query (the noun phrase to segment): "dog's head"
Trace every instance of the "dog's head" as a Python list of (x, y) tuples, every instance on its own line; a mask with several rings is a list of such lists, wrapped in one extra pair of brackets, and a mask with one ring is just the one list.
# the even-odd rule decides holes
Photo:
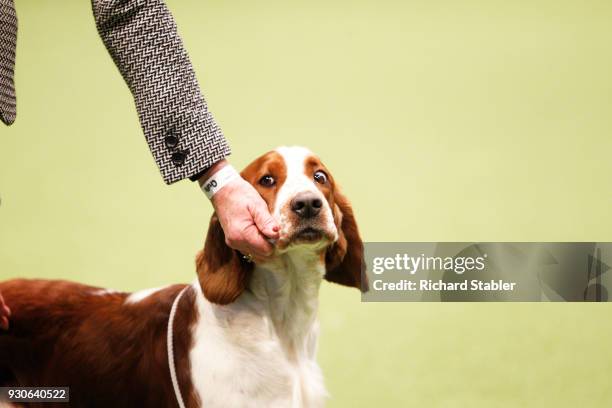
[[(274, 244), (274, 258), (295, 250), (312, 251), (320, 255), (320, 261), (325, 264), (325, 279), (347, 286), (357, 287), (363, 291), (367, 290), (363, 254), (363, 245), (350, 203), (340, 191), (331, 174), (318, 157), (303, 147), (282, 147), (263, 155), (251, 163), (241, 172), (241, 176), (253, 185), (266, 202), (271, 213), (281, 226), (280, 237)], [(212, 215), (204, 250), (197, 255), (196, 262), (199, 281), (204, 295), (209, 301), (220, 304), (226, 304), (235, 300), (247, 286), (254, 264), (248, 262), (237, 252), (226, 245), (225, 237), (217, 217)]]

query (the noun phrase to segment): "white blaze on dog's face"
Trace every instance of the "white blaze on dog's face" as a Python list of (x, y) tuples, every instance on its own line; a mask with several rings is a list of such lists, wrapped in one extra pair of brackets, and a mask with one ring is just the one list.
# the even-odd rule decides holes
[(302, 147), (281, 147), (266, 154), (247, 167), (242, 173), (243, 177), (252, 183), (266, 201), (271, 212), (281, 226), (280, 236), (276, 244), (277, 251), (282, 252), (298, 245), (309, 245), (322, 248), (337, 241), (338, 237), (337, 221), (334, 217), (334, 182), (328, 170), (312, 152)]
[(278, 190), (272, 214), (279, 222), (281, 227), (280, 236), (277, 246), (281, 250), (291, 245), (316, 242), (333, 243), (338, 239), (338, 233), (330, 204), (333, 191), (333, 181), (328, 171), (318, 158), (311, 153), (308, 149), (300, 147), (282, 147), (276, 150), (283, 157), (286, 170), (286, 178)]

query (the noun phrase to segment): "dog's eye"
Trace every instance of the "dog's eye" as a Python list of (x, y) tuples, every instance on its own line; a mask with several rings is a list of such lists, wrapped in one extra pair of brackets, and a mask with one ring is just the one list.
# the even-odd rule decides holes
[(315, 172), (313, 177), (316, 182), (320, 184), (326, 184), (327, 182), (327, 176), (324, 172), (319, 170)]
[(265, 175), (259, 180), (259, 184), (266, 187), (270, 187), (274, 185), (275, 185), (276, 181), (275, 180), (272, 176), (268, 175)]

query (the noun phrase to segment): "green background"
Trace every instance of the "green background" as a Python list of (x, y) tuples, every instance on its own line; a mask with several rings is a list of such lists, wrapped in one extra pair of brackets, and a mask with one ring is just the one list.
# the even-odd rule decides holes
[[(210, 107), (235, 150), (231, 160), (238, 168), (276, 145), (304, 145), (321, 155), (352, 201), (365, 240), (374, 241), (609, 241), (612, 222), (612, 74), (612, 3), (605, 1), (271, 1), (169, 0)], [(117, 289), (132, 290), (194, 279), (193, 257), (201, 246), (212, 207), (190, 181), (165, 187), (142, 135), (131, 97), (96, 32), (88, 0), (16, 1), (20, 25), (17, 65), (18, 118), (13, 128), (0, 127), (0, 277), (66, 278)], [(603, 407), (612, 404), (609, 376), (612, 369), (610, 309), (607, 304), (361, 304), (358, 291), (324, 284), (321, 297), (322, 332), (319, 357), (330, 393), (329, 407), (411, 406), (428, 407)]]

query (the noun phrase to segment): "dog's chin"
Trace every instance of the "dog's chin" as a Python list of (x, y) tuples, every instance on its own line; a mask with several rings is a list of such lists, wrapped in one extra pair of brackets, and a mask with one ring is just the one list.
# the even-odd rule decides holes
[(280, 239), (278, 243), (278, 249), (285, 250), (292, 247), (300, 246), (311, 246), (317, 248), (322, 248), (327, 246), (333, 242), (335, 238), (333, 233), (331, 233), (322, 229), (310, 226), (305, 226), (294, 231), (287, 236)]
[(324, 239), (324, 234), (322, 230), (316, 228), (310, 227), (306, 227), (301, 229), (294, 234), (292, 241), (296, 243), (316, 243)]

